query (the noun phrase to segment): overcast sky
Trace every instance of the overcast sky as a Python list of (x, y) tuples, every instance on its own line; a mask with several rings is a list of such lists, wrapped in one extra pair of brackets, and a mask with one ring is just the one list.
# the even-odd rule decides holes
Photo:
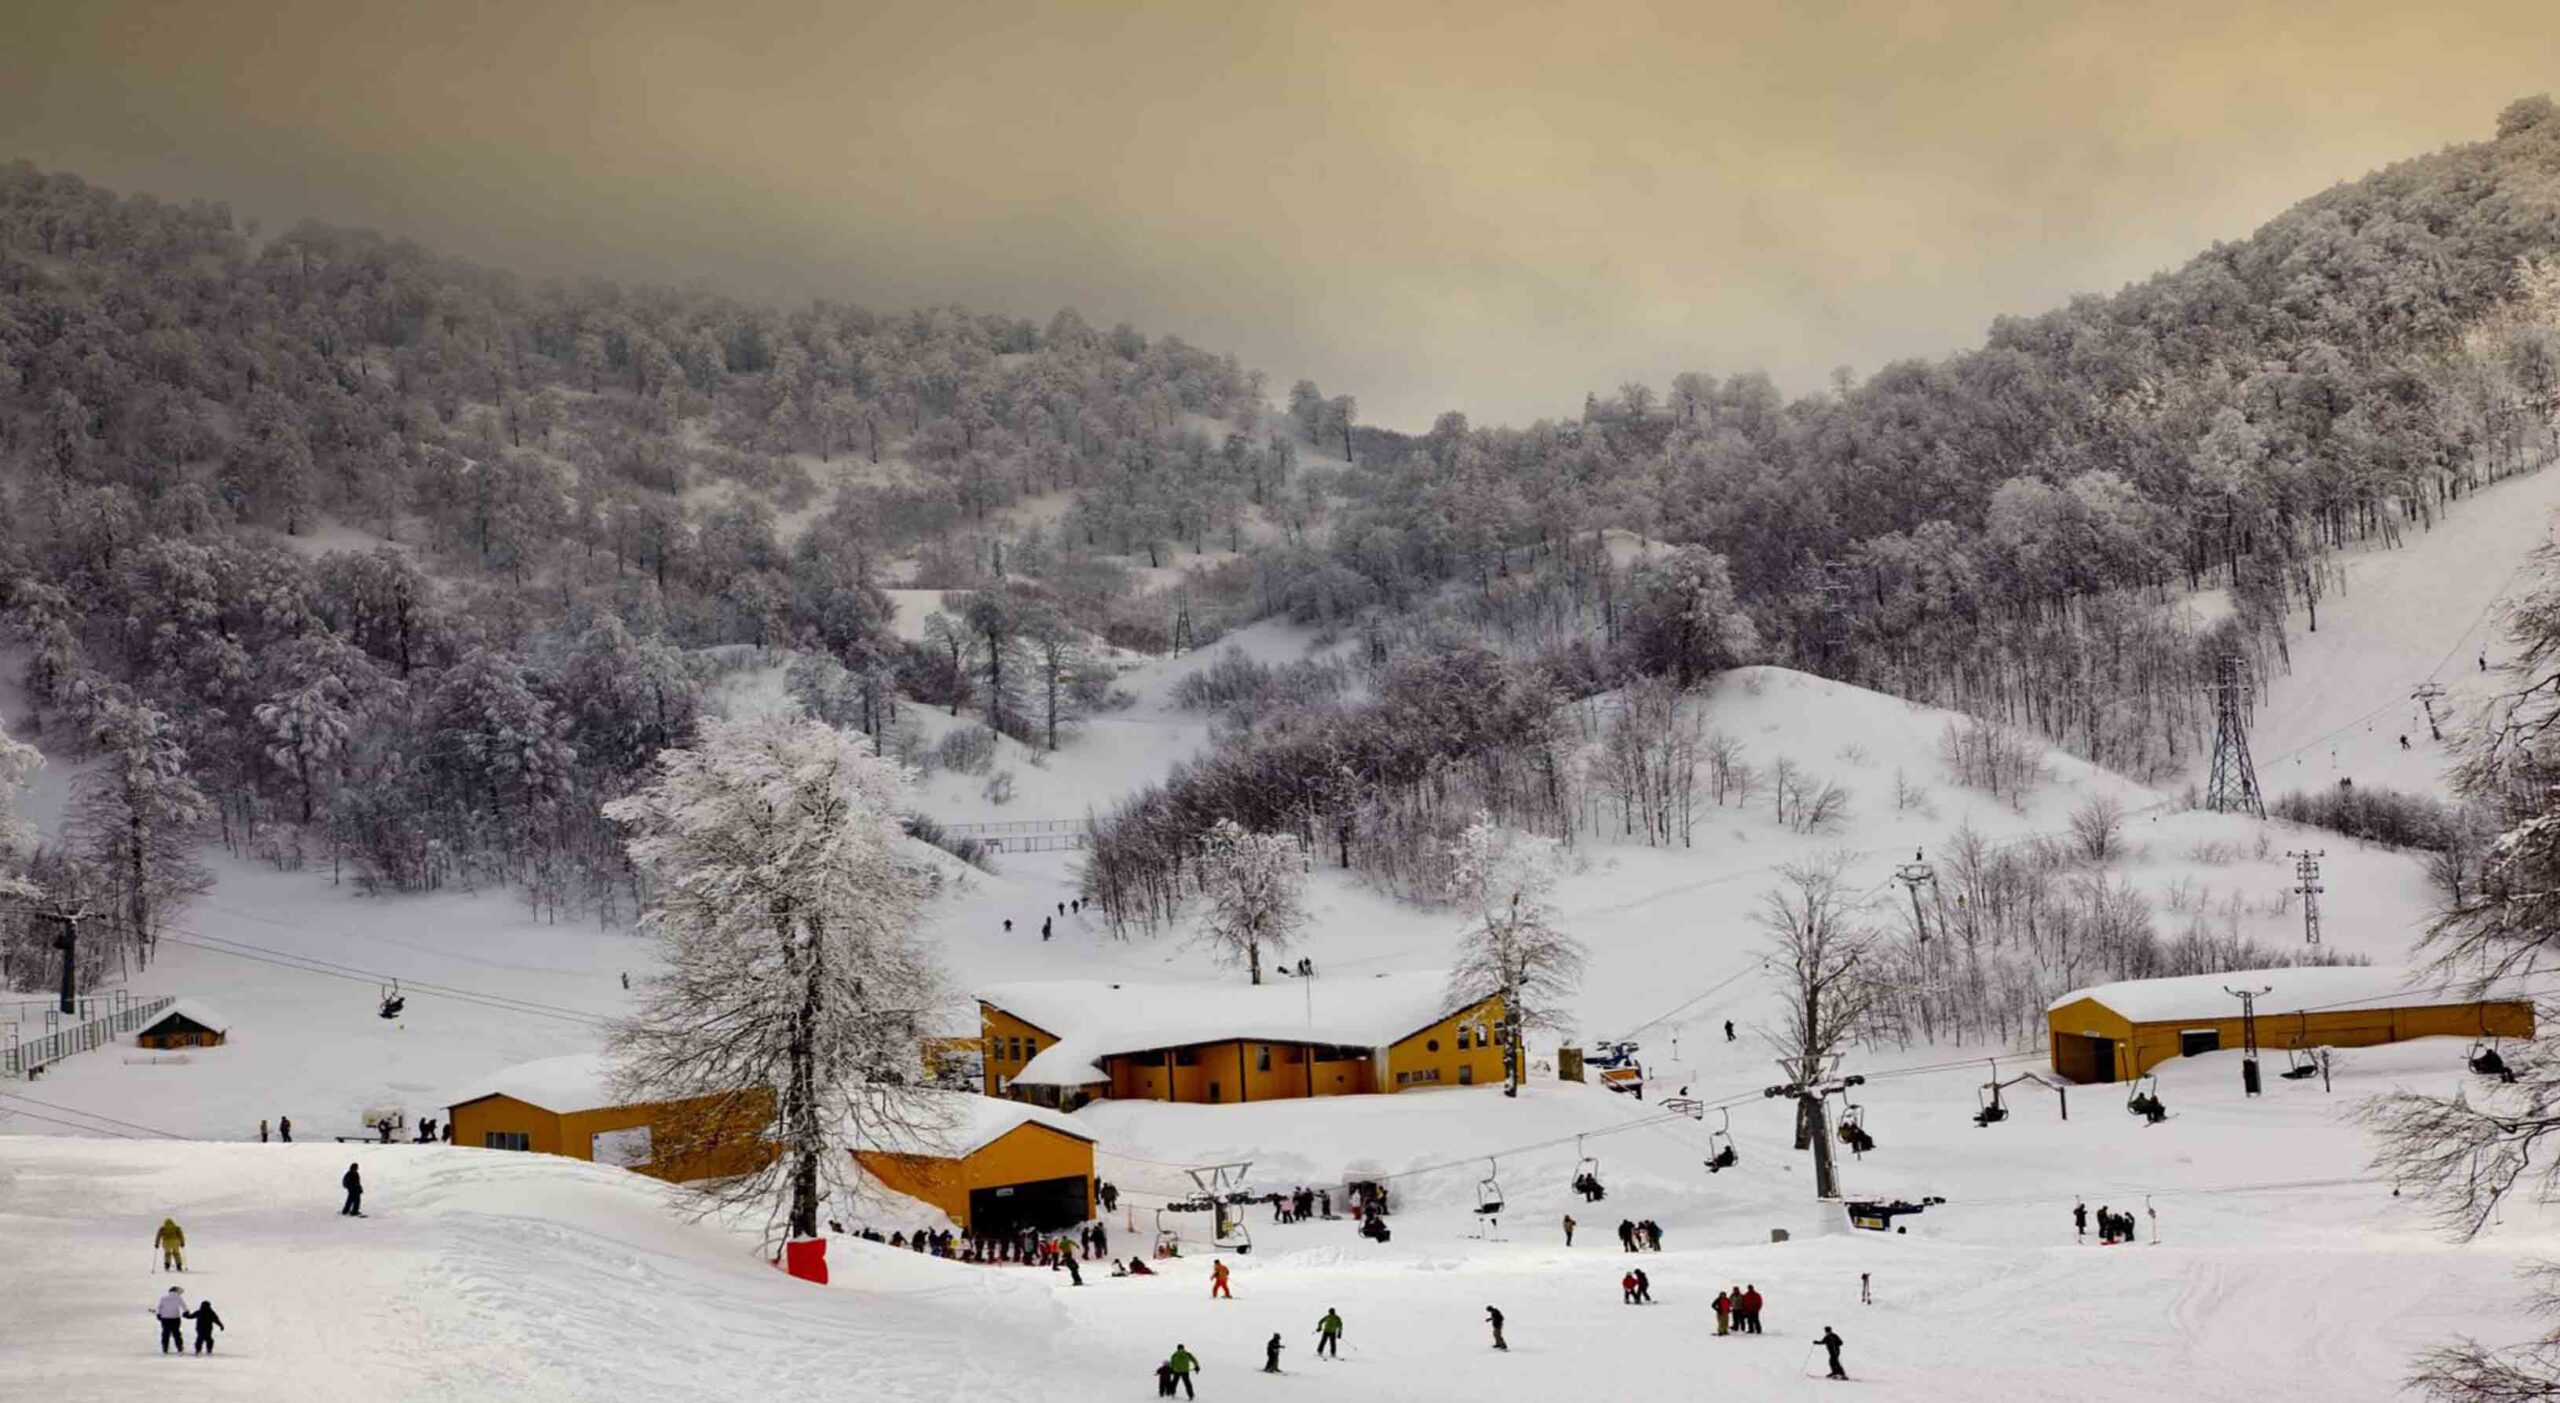
[(825, 294), (893, 310), (939, 300), (1043, 318), (1062, 305), (1236, 354), (1284, 388), (1301, 375), (1358, 397), (1365, 420), (1416, 429), (1449, 407), (1488, 423), (1567, 413), (1623, 380), (1765, 367), (1789, 388), (1976, 341), (1991, 318), (2113, 288), (2251, 227), (2301, 197), (2399, 158), (2486, 136), (2506, 100), (2560, 86), (2560, 33), (2549, 0), (2198, 0), (1504, 4), (1496, 0), (1118, 4), (725, 0), (690, 4), (331, 0), (0, 0), (0, 159), (20, 156), (122, 189), (224, 199), (273, 228), (306, 215), (378, 228), (519, 271), (688, 281), (769, 300)]

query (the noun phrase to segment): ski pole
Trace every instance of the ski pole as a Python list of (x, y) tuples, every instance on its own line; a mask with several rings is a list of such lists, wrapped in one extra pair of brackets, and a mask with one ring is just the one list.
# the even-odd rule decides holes
[(1800, 1371), (1800, 1377), (1810, 1377), (1810, 1367), (1814, 1352), (1820, 1347), (1818, 1341), (1814, 1344), (1809, 1346)]

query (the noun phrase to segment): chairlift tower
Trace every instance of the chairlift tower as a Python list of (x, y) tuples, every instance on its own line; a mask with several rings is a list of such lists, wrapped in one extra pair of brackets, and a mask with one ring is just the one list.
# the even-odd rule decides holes
[(2443, 740), (2438, 717), (2434, 710), (2434, 702), (2446, 695), (2446, 688), (2440, 683), (2429, 681), (2418, 685), (2411, 693), (2412, 699), (2417, 700), (2421, 703), (2432, 739), (2438, 742)]
[(1827, 1103), (1830, 1096), (1845, 1096), (1848, 1088), (1864, 1084), (1864, 1076), (1829, 1077), (1823, 1067), (1809, 1064), (1809, 1059), (1785, 1058), (1778, 1063), (1791, 1079), (1788, 1084), (1767, 1088), (1763, 1094), (1768, 1099), (1788, 1098), (1798, 1102), (1800, 1125), (1809, 1131), (1814, 1162), (1816, 1195), (1819, 1200), (1835, 1200), (1841, 1197), (1827, 1116)]
[(1897, 867), (1894, 879), (1907, 887), (1911, 899), (1917, 940), (1924, 944), (1930, 938), (1920, 899), (1920, 888), (1926, 883), (1935, 894), (1934, 868), (1924, 860), (1922, 850), (1915, 850), (1914, 859)]
[(2246, 722), (2251, 693), (2236, 653), (2225, 653), (2218, 661), (2216, 679), (2211, 689), (2216, 705), (2216, 735), (2205, 805), (2212, 812), (2245, 812), (2264, 819), (2265, 810), (2247, 740)]
[(2259, 1046), (2254, 1005), (2255, 999), (2272, 992), (2271, 986), (2253, 990), (2235, 989), (2225, 986), (2226, 992), (2241, 1000), (2243, 1033), (2243, 1083), (2245, 1096), (2260, 1096), (2262, 1086), (2258, 1060)]
[(2318, 899), (2325, 888), (2320, 882), (2319, 860), (2325, 854), (2325, 850), (2288, 851), (2288, 856), (2295, 859), (2298, 884), (2292, 890), (2303, 897), (2306, 944), (2316, 946), (2322, 943)]

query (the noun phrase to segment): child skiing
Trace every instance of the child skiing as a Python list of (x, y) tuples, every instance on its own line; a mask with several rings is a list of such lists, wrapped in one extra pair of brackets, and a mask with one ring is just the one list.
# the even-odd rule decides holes
[(193, 1310), (186, 1312), (186, 1317), (195, 1320), (194, 1353), (200, 1355), (212, 1353), (214, 1349), (214, 1331), (226, 1328), (208, 1299), (199, 1303)]
[(352, 1162), (341, 1181), (346, 1196), (341, 1212), (342, 1216), (364, 1216), (361, 1210), (363, 1186), (358, 1165)]
[(1283, 1348), (1282, 1336), (1276, 1331), (1270, 1337), (1266, 1345), (1266, 1362), (1263, 1372), (1271, 1374), (1277, 1374), (1282, 1372), (1279, 1366), (1280, 1354)]
[(165, 1218), (155, 1235), (154, 1243), (161, 1253), (161, 1270), (185, 1271), (183, 1251), (185, 1243), (184, 1233), (172, 1218)]

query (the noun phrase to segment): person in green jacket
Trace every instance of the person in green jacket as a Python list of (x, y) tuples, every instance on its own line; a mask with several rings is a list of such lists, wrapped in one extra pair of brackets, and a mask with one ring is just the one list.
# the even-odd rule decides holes
[(163, 1271), (172, 1270), (184, 1272), (183, 1250), (186, 1241), (182, 1230), (173, 1218), (166, 1218), (157, 1231), (154, 1241), (161, 1254)]
[(1316, 1352), (1317, 1356), (1339, 1358), (1339, 1342), (1343, 1327), (1343, 1321), (1336, 1310), (1330, 1307), (1318, 1323), (1319, 1340)]
[(1191, 1380), (1192, 1374), (1203, 1367), (1194, 1355), (1190, 1353), (1185, 1345), (1179, 1343), (1168, 1362), (1175, 1379), (1181, 1385), (1185, 1398), (1197, 1398)]

